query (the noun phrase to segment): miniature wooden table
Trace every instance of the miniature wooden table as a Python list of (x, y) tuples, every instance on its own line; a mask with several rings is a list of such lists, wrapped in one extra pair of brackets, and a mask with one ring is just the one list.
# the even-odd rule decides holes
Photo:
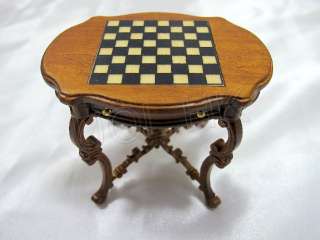
[[(200, 184), (199, 188), (204, 194), (208, 206), (214, 209), (221, 201), (214, 193), (210, 184), (210, 174), (213, 164), (222, 169), (231, 162), (233, 151), (241, 141), (242, 131), (240, 116), (243, 109), (254, 102), (260, 91), (269, 81), (272, 75), (272, 62), (269, 52), (261, 41), (251, 33), (221, 18), (212, 17), (208, 18), (166, 13), (144, 13), (113, 17), (94, 17), (63, 32), (49, 45), (42, 59), (41, 68), (42, 74), (46, 82), (55, 89), (56, 94), (62, 103), (69, 105), (71, 110), (70, 137), (79, 150), (80, 156), (87, 164), (92, 165), (97, 161), (101, 164), (104, 175), (100, 189), (92, 196), (92, 200), (98, 204), (103, 203), (115, 179), (120, 177), (127, 171), (127, 167), (154, 148), (162, 148), (187, 169), (186, 173)], [(144, 145), (140, 148), (134, 148), (124, 161), (113, 170), (107, 156), (102, 152), (101, 143), (94, 136), (84, 137), (84, 126), (92, 122), (94, 116), (135, 127), (146, 137)], [(178, 131), (178, 127), (201, 123), (210, 119), (217, 119), (220, 126), (228, 130), (228, 140), (219, 139), (211, 144), (209, 154), (203, 162), (199, 173), (188, 161), (179, 148), (175, 148), (169, 144), (170, 136)]]

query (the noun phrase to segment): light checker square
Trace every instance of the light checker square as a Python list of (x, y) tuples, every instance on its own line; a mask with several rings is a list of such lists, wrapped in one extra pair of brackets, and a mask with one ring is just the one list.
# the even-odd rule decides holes
[(162, 84), (175, 85), (205, 85), (224, 86), (224, 82), (212, 34), (213, 33), (208, 21), (200, 20), (163, 20), (159, 21), (155, 20), (114, 20), (106, 22), (100, 46), (98, 50), (89, 80), (89, 84), (104, 84), (109, 85), (113, 84), (158, 85)]

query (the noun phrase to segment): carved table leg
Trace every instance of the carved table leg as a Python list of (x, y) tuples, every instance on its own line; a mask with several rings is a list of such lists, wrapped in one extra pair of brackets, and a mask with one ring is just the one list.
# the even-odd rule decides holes
[(218, 168), (223, 168), (229, 164), (233, 156), (232, 152), (239, 144), (241, 140), (242, 136), (242, 127), (240, 119), (232, 120), (220, 119), (218, 124), (222, 127), (226, 127), (228, 131), (228, 139), (226, 142), (222, 139), (216, 140), (210, 147), (210, 152), (208, 157), (204, 161), (201, 166), (199, 179), (200, 183), (200, 190), (204, 193), (208, 207), (213, 208), (217, 207), (221, 202), (218, 196), (216, 196), (211, 187), (210, 178), (210, 174), (214, 163)]
[(112, 168), (109, 160), (106, 155), (102, 151), (101, 142), (93, 136), (90, 136), (87, 138), (84, 137), (84, 128), (86, 124), (90, 124), (93, 120), (93, 116), (90, 116), (85, 118), (79, 119), (72, 117), (71, 118), (69, 127), (69, 131), (71, 139), (75, 145), (79, 148), (79, 153), (81, 157), (88, 165), (92, 165), (98, 160), (102, 168), (103, 176), (101, 185), (99, 189), (92, 197), (92, 199), (95, 203), (100, 204), (104, 202), (107, 197), (108, 192), (112, 186)]
[(220, 168), (222, 168), (229, 164), (232, 158), (232, 152), (237, 147), (241, 140), (242, 136), (242, 127), (240, 119), (235, 119), (231, 120), (227, 119), (220, 119), (218, 123), (222, 127), (228, 128), (228, 139), (225, 143), (224, 139), (219, 139), (212, 144), (211, 143), (209, 156), (203, 162), (200, 169), (200, 173), (194, 168), (183, 154), (181, 149), (175, 148), (169, 144), (171, 135), (177, 132), (175, 128), (167, 129), (150, 129), (138, 128), (137, 130), (145, 135), (147, 139), (148, 145), (152, 143), (152, 146), (156, 148), (160, 146), (175, 159), (177, 163), (181, 163), (185, 167), (187, 176), (188, 174), (192, 180), (198, 181), (200, 185), (199, 188), (204, 193), (206, 201), (208, 207), (213, 208), (217, 207), (221, 202), (218, 196), (216, 196), (212, 189), (210, 181), (210, 175), (214, 164)]
[(81, 118), (71, 117), (69, 129), (71, 138), (73, 142), (79, 149), (79, 153), (81, 157), (87, 164), (92, 165), (98, 160), (102, 168), (103, 174), (102, 183), (98, 191), (92, 196), (92, 200), (99, 205), (104, 202), (107, 196), (109, 190), (113, 185), (113, 180), (120, 177), (127, 172), (128, 166), (134, 162), (138, 162), (139, 159), (153, 149), (161, 147), (176, 160), (177, 163), (181, 163), (185, 167), (187, 175), (200, 184), (199, 188), (204, 193), (208, 207), (213, 208), (217, 207), (221, 201), (215, 194), (212, 189), (210, 181), (210, 176), (213, 165), (222, 168), (229, 164), (233, 156), (232, 152), (237, 147), (241, 140), (242, 136), (242, 125), (237, 113), (238, 107), (230, 107), (226, 108), (223, 117), (220, 118), (218, 123), (222, 127), (228, 128), (228, 138), (226, 142), (222, 139), (219, 139), (210, 145), (210, 151), (209, 155), (202, 164), (199, 173), (197, 169), (193, 167), (183, 154), (181, 149), (175, 148), (169, 144), (171, 135), (180, 131), (177, 127), (167, 128), (149, 128), (137, 127), (137, 131), (142, 133), (146, 137), (144, 145), (140, 148), (134, 148), (131, 154), (120, 164), (112, 171), (112, 167), (109, 160), (102, 150), (100, 141), (93, 136), (84, 137), (84, 128), (86, 124), (90, 124), (93, 120), (93, 116), (89, 115)]

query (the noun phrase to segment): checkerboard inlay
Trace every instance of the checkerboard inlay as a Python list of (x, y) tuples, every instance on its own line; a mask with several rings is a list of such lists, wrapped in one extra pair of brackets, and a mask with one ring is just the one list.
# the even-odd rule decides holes
[(174, 20), (167, 21), (147, 20), (143, 21), (125, 20), (115, 21), (107, 21), (105, 28), (99, 51), (98, 51), (89, 81), (90, 84), (194, 84), (223, 86), (224, 82), (209, 23), (201, 20), (192, 21)]

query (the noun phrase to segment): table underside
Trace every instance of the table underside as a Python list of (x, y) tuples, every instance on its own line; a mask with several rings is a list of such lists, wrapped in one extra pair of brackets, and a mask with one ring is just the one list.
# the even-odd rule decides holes
[[(228, 165), (233, 157), (232, 152), (237, 147), (241, 140), (242, 136), (242, 127), (239, 112), (242, 109), (234, 109), (235, 105), (231, 104), (224, 108), (222, 115), (211, 117), (217, 119), (220, 126), (227, 129), (228, 133), (228, 140), (219, 139), (213, 142), (210, 146), (209, 154), (203, 162), (199, 171), (194, 167), (191, 164), (180, 148), (174, 148), (170, 143), (170, 137), (174, 134), (179, 132), (179, 127), (175, 126), (168, 127), (140, 126), (137, 124), (129, 124), (128, 127), (136, 127), (137, 132), (142, 133), (145, 137), (145, 145), (133, 148), (131, 152), (124, 161), (113, 169), (110, 161), (106, 154), (103, 153), (100, 141), (93, 136), (84, 137), (84, 129), (86, 125), (92, 123), (94, 117), (101, 117), (92, 112), (80, 110), (78, 105), (71, 106), (71, 113), (76, 113), (83, 112), (88, 114), (76, 115), (71, 116), (69, 131), (72, 141), (79, 149), (79, 153), (81, 157), (87, 164), (91, 165), (98, 161), (102, 167), (103, 175), (102, 183), (98, 191), (92, 196), (92, 200), (98, 204), (104, 203), (107, 197), (108, 192), (113, 186), (113, 181), (121, 177), (127, 172), (127, 168), (134, 162), (138, 162), (140, 158), (155, 148), (161, 148), (174, 158), (177, 163), (181, 163), (186, 170), (186, 174), (199, 183), (199, 188), (204, 194), (208, 208), (216, 208), (220, 203), (220, 199), (216, 195), (212, 189), (210, 181), (210, 175), (213, 165), (222, 168)], [(187, 128), (193, 125), (200, 126), (204, 126), (208, 119), (196, 122), (188, 122), (181, 126)], [(116, 120), (115, 124), (120, 124)]]

